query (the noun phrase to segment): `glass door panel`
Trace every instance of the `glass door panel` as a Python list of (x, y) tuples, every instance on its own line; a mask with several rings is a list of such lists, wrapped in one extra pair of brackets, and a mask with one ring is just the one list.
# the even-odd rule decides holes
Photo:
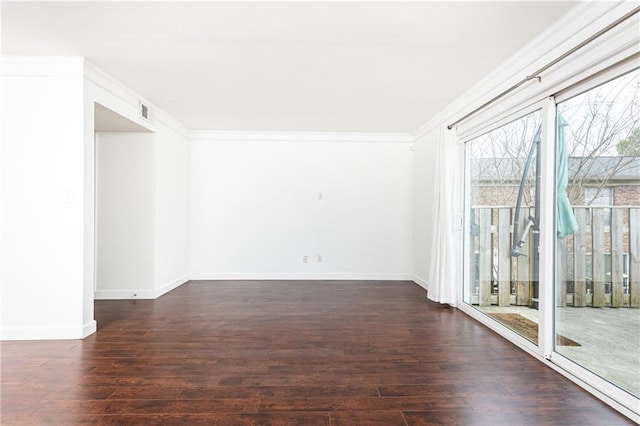
[(541, 111), (535, 111), (474, 139), (465, 144), (469, 170), (468, 194), (469, 200), (466, 214), (469, 230), (465, 240), (468, 262), (464, 301), (537, 344), (538, 334), (538, 262), (537, 250), (539, 238), (538, 228), (540, 183), (538, 162), (541, 131)]
[(640, 71), (637, 70), (557, 104), (556, 179), (556, 216), (557, 222), (556, 259), (555, 351), (632, 394), (640, 396), (640, 144)]

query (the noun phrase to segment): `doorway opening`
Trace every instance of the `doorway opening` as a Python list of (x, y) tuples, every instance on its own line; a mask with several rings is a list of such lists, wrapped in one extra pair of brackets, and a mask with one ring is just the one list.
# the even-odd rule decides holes
[(155, 210), (155, 133), (100, 104), (94, 103), (95, 187), (95, 275), (94, 300), (139, 298), (147, 296), (146, 291), (153, 290)]

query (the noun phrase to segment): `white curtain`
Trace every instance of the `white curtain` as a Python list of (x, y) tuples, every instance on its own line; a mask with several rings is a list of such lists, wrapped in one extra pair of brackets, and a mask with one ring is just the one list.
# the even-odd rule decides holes
[(430, 259), (427, 298), (436, 302), (456, 306), (458, 302), (458, 291), (463, 269), (463, 260), (461, 248), (462, 240), (462, 227), (463, 161), (463, 145), (457, 143), (456, 132), (443, 126), (436, 150), (434, 189), (434, 198), (432, 216), (433, 220), (432, 224), (433, 236)]

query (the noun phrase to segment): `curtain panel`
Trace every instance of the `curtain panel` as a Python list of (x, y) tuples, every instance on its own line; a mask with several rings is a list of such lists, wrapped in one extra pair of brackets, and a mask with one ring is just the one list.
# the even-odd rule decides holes
[(439, 141), (436, 148), (436, 156), (432, 224), (433, 234), (429, 266), (428, 287), (427, 295), (428, 299), (439, 303), (457, 306), (458, 300), (458, 292), (463, 274), (464, 261), (461, 250), (463, 233), (462, 202), (464, 169), (463, 165), (464, 145), (458, 143), (455, 130), (449, 130), (446, 126), (442, 126)]

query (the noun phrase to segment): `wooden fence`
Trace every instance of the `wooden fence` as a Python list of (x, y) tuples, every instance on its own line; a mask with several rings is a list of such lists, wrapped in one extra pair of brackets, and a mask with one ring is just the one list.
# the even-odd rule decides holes
[[(556, 303), (560, 306), (624, 307), (640, 307), (640, 206), (616, 207), (573, 207), (579, 228), (575, 234), (557, 240), (556, 257)], [(514, 207), (474, 207), (471, 229), (472, 238), (469, 246), (471, 262), (470, 303), (482, 306), (531, 305), (533, 294), (533, 240), (531, 232), (526, 236), (526, 243), (520, 250), (521, 256), (515, 257), (511, 256)], [(521, 236), (529, 216), (533, 214), (533, 209), (522, 208), (519, 235)]]

